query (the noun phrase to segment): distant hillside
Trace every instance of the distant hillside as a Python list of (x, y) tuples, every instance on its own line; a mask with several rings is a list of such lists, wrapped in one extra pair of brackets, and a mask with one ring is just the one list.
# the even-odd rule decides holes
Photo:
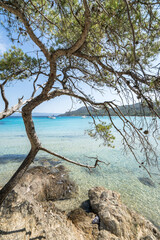
[[(131, 105), (120, 106), (119, 108), (124, 115), (127, 116), (151, 116), (152, 114), (149, 108), (147, 107), (142, 106), (140, 103), (135, 103), (137, 104)], [(82, 107), (74, 111), (70, 111), (60, 115), (58, 116), (89, 116), (89, 114), (86, 108), (87, 107)], [(89, 111), (90, 111), (92, 115), (105, 116), (106, 116), (109, 114), (103, 109), (95, 111), (92, 107), (89, 107)], [(116, 116), (117, 114), (111, 109), (109, 109), (110, 113), (112, 116)], [(160, 114), (160, 108), (156, 111)]]

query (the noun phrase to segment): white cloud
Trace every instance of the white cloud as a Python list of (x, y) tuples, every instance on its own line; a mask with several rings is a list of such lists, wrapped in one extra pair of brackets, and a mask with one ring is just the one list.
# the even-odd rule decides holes
[(0, 43), (0, 54), (3, 54), (7, 49), (6, 44)]

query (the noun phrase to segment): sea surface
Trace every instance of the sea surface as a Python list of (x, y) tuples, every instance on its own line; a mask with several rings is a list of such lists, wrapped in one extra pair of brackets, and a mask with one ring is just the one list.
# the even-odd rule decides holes
[[(60, 204), (66, 207), (72, 206), (76, 206), (88, 198), (87, 193), (88, 189), (94, 186), (103, 186), (114, 191), (118, 191), (121, 195), (122, 201), (129, 207), (137, 211), (151, 221), (160, 228), (160, 171), (155, 167), (150, 167), (149, 170), (152, 174), (151, 180), (154, 184), (154, 186), (150, 186), (146, 185), (139, 180), (139, 178), (149, 178), (148, 173), (141, 168), (139, 166), (130, 152), (126, 153), (123, 148), (121, 136), (113, 129), (113, 135), (116, 137), (115, 142), (115, 148), (111, 148), (104, 146), (100, 140), (96, 141), (88, 136), (85, 131), (91, 127), (92, 118), (88, 117), (84, 118), (80, 117), (56, 117), (56, 119), (51, 119), (44, 117), (34, 117), (34, 120), (38, 136), (44, 146), (50, 150), (77, 162), (90, 165), (94, 165), (95, 160), (89, 157), (97, 157), (106, 164), (100, 162), (99, 167), (90, 171), (89, 170), (63, 161), (41, 151), (36, 158), (34, 165), (53, 166), (58, 163), (63, 164), (69, 169), (71, 178), (79, 185), (79, 195), (73, 200), (62, 201)], [(22, 117), (10, 117), (0, 121), (0, 186), (2, 187), (9, 179), (21, 163), (30, 149), (30, 145), (25, 132)], [(120, 129), (122, 127), (119, 118), (114, 117), (114, 121)], [(157, 142), (158, 142), (157, 153), (160, 157), (160, 141), (158, 137)], [(135, 150), (143, 160), (143, 155), (139, 152), (138, 145)], [(108, 118), (104, 116), (103, 121), (109, 122)], [(138, 121), (140, 122), (141, 118), (139, 117)], [(147, 121), (151, 121), (149, 117)]]

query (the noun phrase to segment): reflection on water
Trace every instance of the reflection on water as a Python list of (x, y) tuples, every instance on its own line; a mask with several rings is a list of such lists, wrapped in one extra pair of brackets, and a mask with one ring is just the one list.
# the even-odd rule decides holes
[[(115, 149), (111, 149), (103, 146), (99, 147), (100, 143), (95, 141), (84, 134), (84, 131), (89, 128), (89, 123), (90, 119), (82, 119), (77, 117), (71, 118), (73, 117), (64, 118), (66, 117), (57, 118), (53, 121), (47, 118), (40, 117), (35, 118), (35, 125), (41, 141), (48, 149), (83, 164), (94, 165), (94, 159), (87, 158), (97, 156), (100, 160), (111, 164), (107, 165), (101, 163), (99, 167), (90, 171), (87, 169), (79, 167), (75, 165), (64, 162), (64, 163), (70, 171), (70, 175), (76, 182), (79, 186), (79, 194), (76, 198), (69, 201), (63, 201), (58, 204), (63, 206), (63, 208), (68, 208), (75, 207), (88, 198), (87, 193), (89, 188), (100, 185), (113, 190), (120, 192), (123, 202), (132, 208), (136, 210), (152, 221), (156, 225), (160, 227), (160, 174), (156, 168), (150, 168), (150, 172), (154, 173), (151, 180), (155, 187), (151, 187), (138, 179), (142, 178), (147, 183), (148, 174), (140, 168), (130, 153), (124, 155), (120, 136), (115, 131), (112, 133), (116, 136)], [(22, 120), (21, 118), (8, 118), (7, 120), (3, 120), (4, 125), (0, 124), (0, 185), (5, 184), (13, 173), (18, 167), (23, 160), (30, 149), (30, 145), (26, 136)], [(40, 164), (47, 167), (62, 162), (58, 159), (55, 159), (47, 153), (40, 152), (36, 158), (34, 164), (36, 165)], [(143, 156), (140, 152), (138, 157), (143, 158)], [(114, 121), (119, 121), (116, 117)]]

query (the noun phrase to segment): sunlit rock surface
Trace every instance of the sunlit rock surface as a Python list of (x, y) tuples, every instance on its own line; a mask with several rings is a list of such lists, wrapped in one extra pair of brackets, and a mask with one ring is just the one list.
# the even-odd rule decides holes
[(133, 211), (129, 210), (125, 205), (121, 203), (120, 196), (119, 194), (101, 187), (97, 187), (89, 190), (90, 207), (86, 209), (91, 209), (91, 212), (87, 212), (81, 208), (76, 209), (68, 213), (62, 211), (57, 209), (54, 204), (55, 201), (61, 199), (67, 199), (72, 197), (76, 197), (77, 192), (77, 188), (73, 182), (69, 179), (67, 171), (62, 165), (58, 167), (54, 167), (51, 171), (43, 167), (36, 167), (29, 170), (24, 175), (20, 182), (8, 196), (0, 210), (0, 240), (31, 240), (35, 239), (60, 240), (138, 240), (160, 240), (160, 234), (156, 228), (148, 221)]
[(135, 212), (129, 209), (121, 202), (119, 194), (110, 190), (106, 190), (105, 188), (101, 187), (97, 187), (89, 190), (89, 197), (92, 208), (95, 213), (99, 216), (100, 220), (100, 232), (98, 240), (105, 239), (112, 240), (110, 239), (120, 240), (118, 239), (125, 240), (131, 240), (129, 239), (138, 240), (156, 240), (160, 239), (160, 232), (155, 228), (153, 224)]

